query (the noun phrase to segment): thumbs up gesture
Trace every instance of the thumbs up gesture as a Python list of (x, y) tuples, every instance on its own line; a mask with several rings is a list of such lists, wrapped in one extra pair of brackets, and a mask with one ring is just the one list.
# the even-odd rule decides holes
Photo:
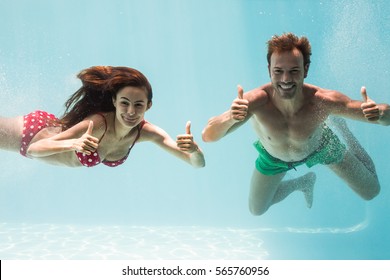
[(237, 88), (238, 92), (238, 96), (233, 102), (230, 109), (230, 114), (232, 119), (238, 122), (245, 120), (246, 117), (248, 112), (248, 107), (249, 101), (243, 98), (244, 93), (243, 89), (239, 84)]
[(80, 138), (76, 139), (75, 143), (73, 145), (74, 149), (78, 152), (84, 153), (88, 155), (89, 155), (93, 152), (98, 148), (99, 139), (93, 136), (92, 137), (93, 125), (93, 121), (90, 121), (87, 130)]
[(191, 133), (191, 123), (189, 120), (186, 124), (186, 128), (185, 129), (186, 133), (177, 136), (177, 142), (176, 140), (177, 145), (180, 150), (185, 152), (192, 153), (198, 150), (198, 146), (197, 145), (193, 140), (193, 136)]
[(379, 120), (381, 116), (380, 111), (378, 106), (373, 100), (368, 97), (365, 86), (364, 88), (363, 86), (361, 89), (361, 94), (363, 99), (363, 103), (361, 104), (361, 108), (365, 118), (370, 121), (375, 121)]

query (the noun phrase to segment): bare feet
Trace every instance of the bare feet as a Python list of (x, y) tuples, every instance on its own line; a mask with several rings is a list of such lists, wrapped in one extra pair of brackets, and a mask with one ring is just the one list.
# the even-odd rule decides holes
[(314, 172), (310, 172), (304, 175), (305, 176), (300, 177), (300, 180), (302, 180), (301, 185), (302, 183), (301, 191), (303, 192), (306, 202), (307, 207), (310, 208), (312, 207), (313, 201), (313, 192), (314, 186), (316, 179), (316, 175)]

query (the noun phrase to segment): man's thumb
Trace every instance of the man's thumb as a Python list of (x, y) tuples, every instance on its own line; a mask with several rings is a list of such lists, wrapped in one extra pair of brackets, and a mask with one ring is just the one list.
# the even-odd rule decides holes
[(191, 123), (189, 120), (186, 124), (186, 134), (191, 134)]
[(367, 102), (368, 98), (366, 90), (367, 89), (363, 86), (362, 88), (361, 86), (361, 94), (364, 102)]
[(243, 99), (243, 96), (244, 92), (242, 87), (240, 86), (242, 85), (238, 85), (237, 87), (238, 93), (238, 97), (239, 99)]

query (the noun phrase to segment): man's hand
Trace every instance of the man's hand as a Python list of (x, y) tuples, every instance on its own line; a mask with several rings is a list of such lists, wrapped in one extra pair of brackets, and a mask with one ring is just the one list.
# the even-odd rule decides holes
[(366, 89), (367, 88), (363, 87), (361, 89), (361, 94), (363, 99), (363, 103), (361, 104), (361, 108), (365, 118), (370, 121), (376, 121), (380, 119), (381, 115), (379, 108), (375, 102), (367, 96)]
[(238, 96), (233, 102), (230, 110), (232, 119), (238, 122), (244, 121), (247, 115), (248, 111), (248, 104), (249, 104), (248, 100), (244, 99), (243, 97), (244, 93), (243, 88), (239, 85), (237, 86), (238, 92)]

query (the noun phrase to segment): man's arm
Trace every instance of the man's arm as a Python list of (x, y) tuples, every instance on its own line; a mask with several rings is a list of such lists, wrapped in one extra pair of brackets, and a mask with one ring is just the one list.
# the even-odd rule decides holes
[(246, 122), (250, 117), (248, 113), (248, 109), (249, 101), (243, 98), (243, 90), (241, 86), (238, 86), (238, 96), (233, 102), (230, 109), (219, 116), (213, 117), (209, 120), (207, 125), (204, 129), (202, 133), (202, 137), (203, 141), (208, 142), (218, 141), (220, 139)]
[(331, 98), (332, 102), (331, 108), (331, 113), (337, 115), (344, 117), (366, 122), (379, 124), (387, 126), (390, 125), (390, 109), (389, 104), (377, 104), (371, 99), (367, 95), (365, 87), (362, 87), (361, 90), (363, 101), (353, 100), (346, 96), (340, 93), (334, 92), (334, 96)]

